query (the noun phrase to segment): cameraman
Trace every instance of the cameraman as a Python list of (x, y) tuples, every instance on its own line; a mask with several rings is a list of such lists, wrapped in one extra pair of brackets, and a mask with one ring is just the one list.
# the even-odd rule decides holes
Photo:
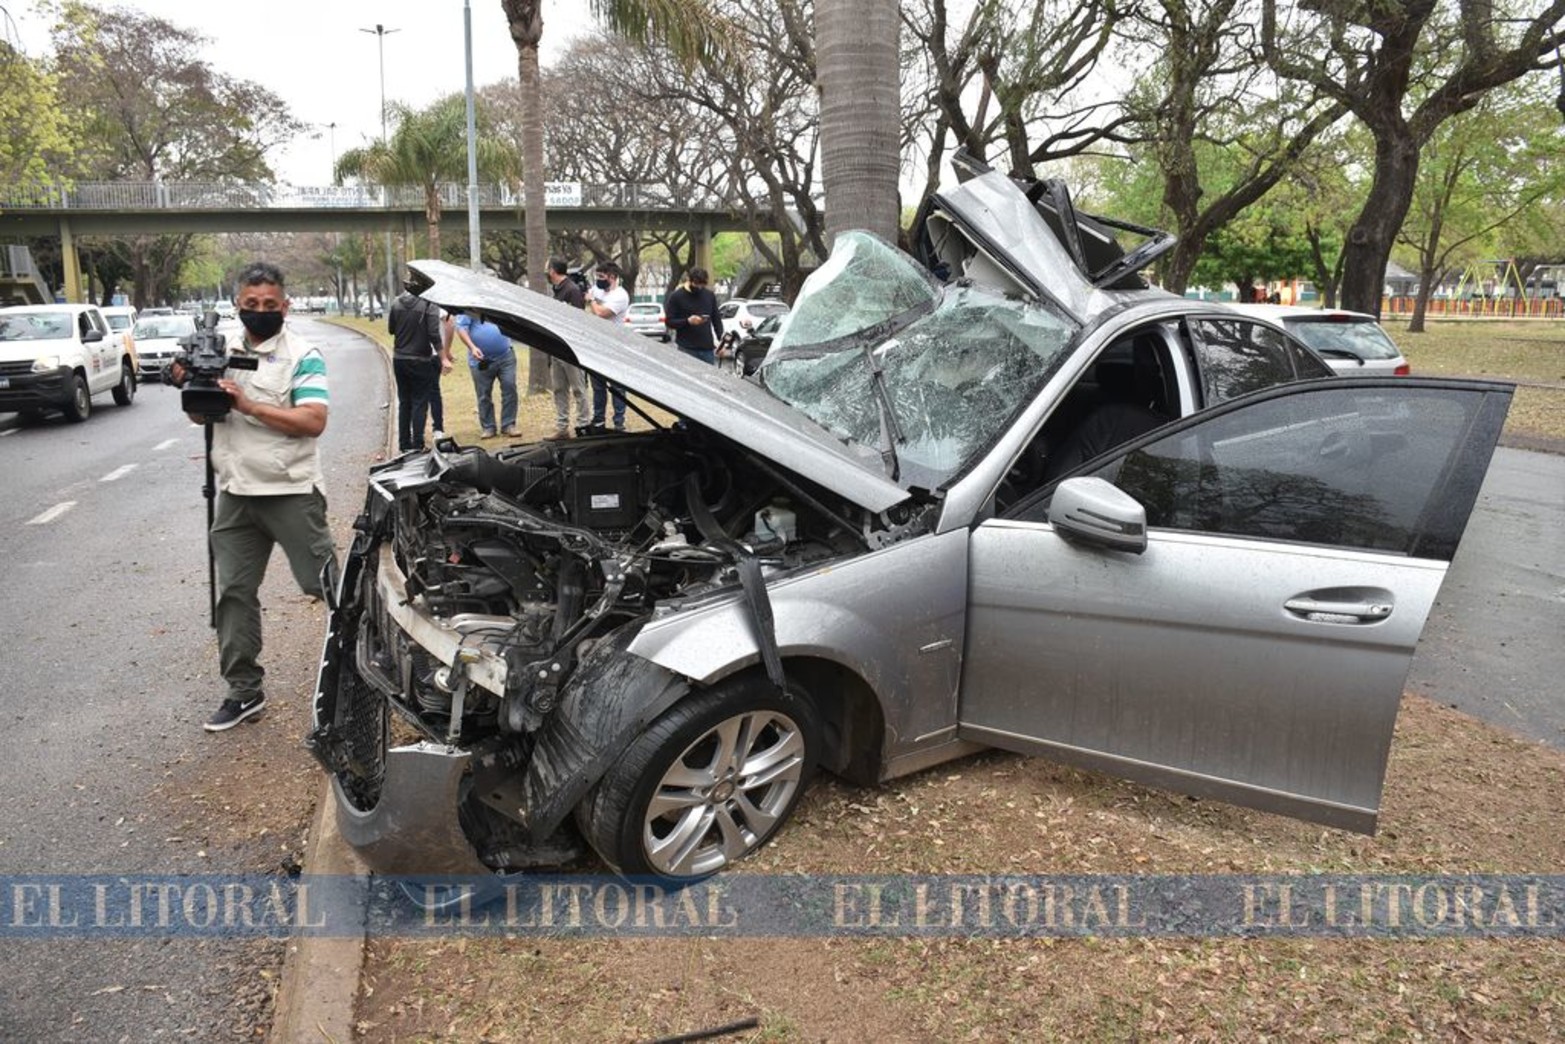
[[(258, 593), (274, 544), (282, 544), (297, 584), (309, 596), (321, 598), (321, 570), (335, 553), (326, 518), (326, 500), (316, 440), (326, 427), (329, 401), (324, 360), (317, 349), (284, 327), (289, 304), (281, 271), (271, 263), (255, 262), (239, 273), (236, 302), (244, 329), (243, 344), (233, 352), (256, 357), (256, 370), (231, 369), (217, 384), (231, 398), (231, 412), (213, 425), (212, 460), (219, 491), (210, 538), (218, 580), (215, 618), (222, 675), (228, 687), (226, 699), (203, 727), (213, 732), (226, 730), (263, 711), (262, 622)], [(177, 362), (170, 371), (173, 384), (182, 385), (188, 376)], [(191, 414), (193, 422), (204, 423), (207, 418)]]

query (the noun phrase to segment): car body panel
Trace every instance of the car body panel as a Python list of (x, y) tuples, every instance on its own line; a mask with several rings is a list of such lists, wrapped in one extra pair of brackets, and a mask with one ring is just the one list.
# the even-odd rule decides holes
[[(1331, 379), (1272, 389), (1143, 437), (1107, 463), (1082, 469), (1133, 488), (1174, 489), (1150, 522), (1145, 553), (1129, 554), (1070, 540), (1038, 514), (1042, 501), (975, 529), (971, 551), (970, 604), (959, 735), (967, 739), (1049, 756), (1145, 782), (1361, 831), (1373, 832), (1391, 733), (1411, 656), (1487, 467), (1511, 393), (1509, 387), (1478, 383)], [(1191, 478), (1142, 477), (1188, 460)], [(1309, 505), (1278, 519), (1278, 499)]]
[[(954, 729), (966, 587), (966, 533), (919, 537), (843, 562), (774, 581), (768, 588), (777, 644), (784, 657), (812, 657), (839, 664), (869, 686), (879, 701), (886, 721), (883, 758), (898, 758)], [(627, 650), (704, 685), (760, 663), (760, 650), (753, 624), (737, 596), (692, 609), (653, 615)]]
[(657, 348), (609, 323), (540, 294), (439, 261), (412, 261), (408, 266), (432, 282), (421, 295), (450, 311), (474, 310), (483, 313), (514, 339), (603, 376), (612, 383), (633, 390), (666, 409), (738, 441), (789, 470), (799, 472), (874, 512), (904, 501), (909, 494), (883, 476), (880, 455), (838, 439), (757, 386), (735, 380), (703, 362)]

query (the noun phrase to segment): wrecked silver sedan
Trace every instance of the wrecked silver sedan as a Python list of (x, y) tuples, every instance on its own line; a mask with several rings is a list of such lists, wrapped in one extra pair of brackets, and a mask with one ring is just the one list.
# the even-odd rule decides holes
[(373, 469), (354, 544), (334, 588), (310, 745), (333, 779), (343, 833), (378, 871), (484, 873), (562, 866), (592, 850), (619, 871), (688, 881), (721, 870), (777, 833), (818, 768), (869, 785), (990, 747), (1033, 753), (1161, 786), (1357, 830), (1374, 830), (1392, 729), (1409, 660), (1478, 491), (1511, 396), (1508, 385), (1401, 378), (1331, 378), (1318, 356), (1261, 323), (1148, 288), (1135, 272), (1168, 243), (1158, 234), (1076, 214), (1060, 187), (979, 171), (925, 208), (916, 259), (864, 234), (846, 234), (806, 285), (754, 378), (706, 366), (522, 289), (438, 262), (414, 263), (426, 299), (496, 321), (511, 337), (596, 372), (682, 423), (487, 451), (446, 442)]

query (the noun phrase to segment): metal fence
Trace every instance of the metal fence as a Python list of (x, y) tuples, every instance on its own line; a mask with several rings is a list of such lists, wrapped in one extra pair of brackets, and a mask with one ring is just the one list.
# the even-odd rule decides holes
[[(371, 208), (423, 209), (427, 200), (422, 186), (319, 186), (147, 181), (115, 181), (0, 186), (0, 210), (34, 209), (102, 211)], [(697, 190), (678, 191), (666, 185), (557, 182), (546, 186), (546, 206), (662, 210), (726, 210), (730, 205), (715, 195)], [(483, 207), (523, 207), (524, 195), (510, 185), (490, 184), (477, 186), (478, 203)], [(467, 205), (468, 190), (465, 184), (443, 183), (435, 186), (442, 209), (459, 209)]]

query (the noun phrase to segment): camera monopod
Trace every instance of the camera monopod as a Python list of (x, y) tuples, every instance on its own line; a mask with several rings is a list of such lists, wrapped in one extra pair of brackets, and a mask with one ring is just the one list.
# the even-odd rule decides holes
[(204, 429), (205, 453), (205, 481), (202, 492), (206, 502), (209, 594), (209, 624), (215, 631), (217, 601), (215, 555), (211, 534), (215, 518), (215, 501), (217, 492), (213, 459), (214, 424), (226, 418), (231, 408), (231, 398), (218, 384), (218, 378), (227, 368), (257, 369), (257, 360), (247, 357), (233, 357), (227, 354), (224, 336), (216, 331), (218, 316), (215, 311), (207, 311), (179, 361), (187, 370), (186, 383), (182, 390), (181, 406), (188, 415), (201, 418)]

